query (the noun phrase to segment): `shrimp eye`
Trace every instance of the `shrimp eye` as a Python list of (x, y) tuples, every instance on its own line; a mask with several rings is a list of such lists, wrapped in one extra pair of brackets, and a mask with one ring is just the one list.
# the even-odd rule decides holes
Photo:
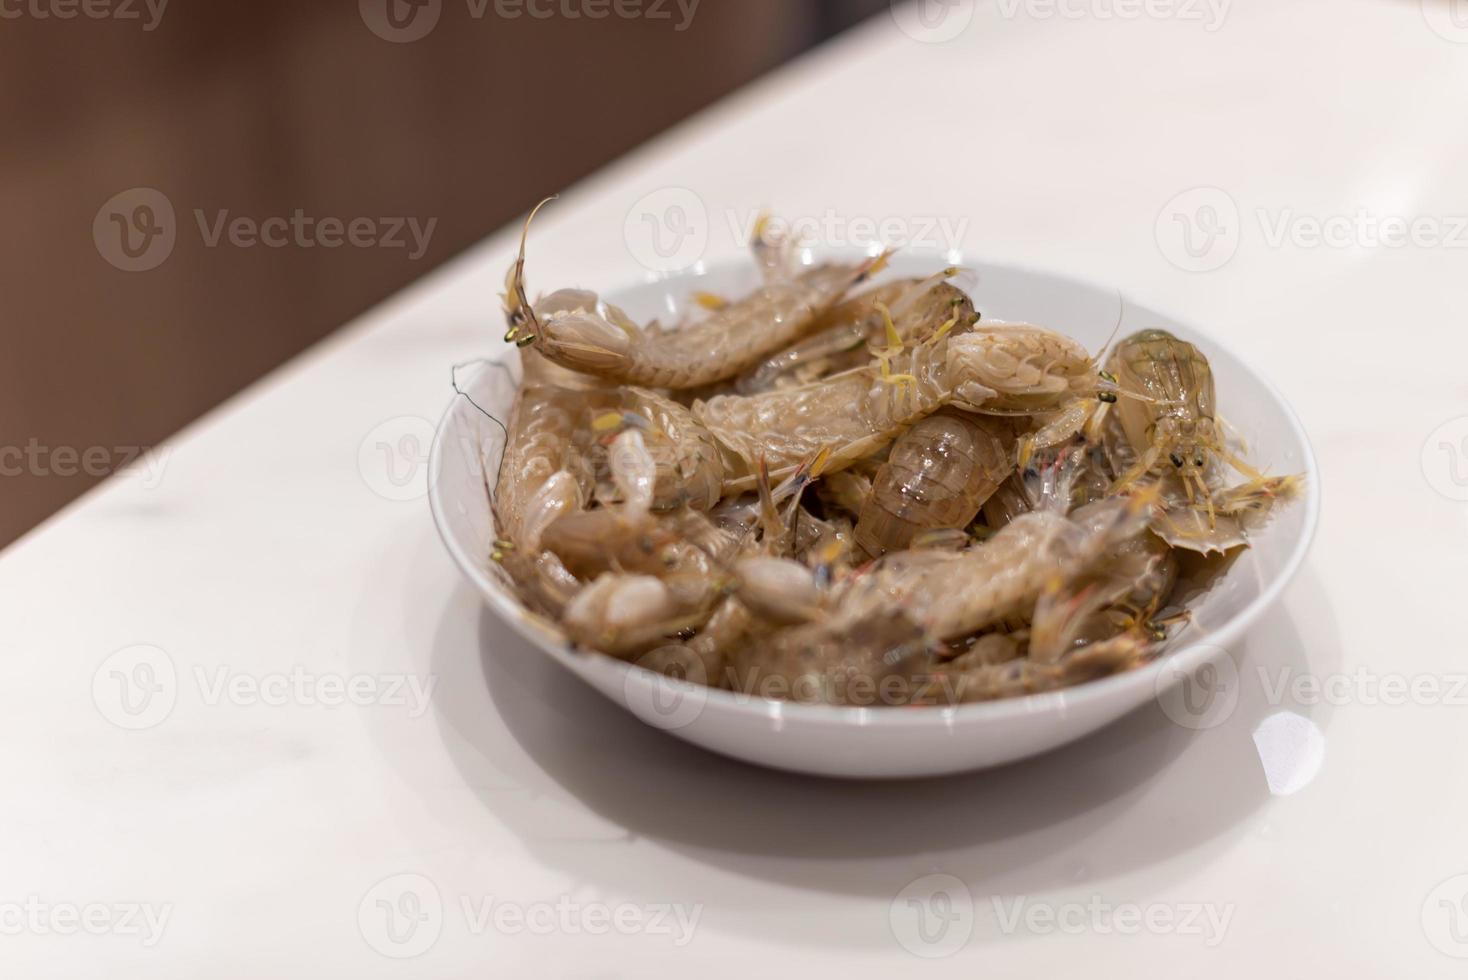
[(1194, 459), (1194, 465), (1199, 468), (1202, 468), (1205, 462), (1202, 454), (1197, 454)]
[(1116, 394), (1112, 392), (1100, 392), (1097, 397), (1100, 402), (1109, 404), (1113, 404), (1117, 403), (1118, 399)]
[(1180, 468), (1185, 464), (1183, 459), (1178, 453), (1171, 453), (1168, 458), (1176, 468)]

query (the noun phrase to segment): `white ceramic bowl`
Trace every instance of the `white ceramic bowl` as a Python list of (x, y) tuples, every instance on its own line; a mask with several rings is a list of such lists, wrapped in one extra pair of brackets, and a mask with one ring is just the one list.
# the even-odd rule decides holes
[[(1252, 460), (1272, 473), (1305, 473), (1307, 495), (1278, 514), (1218, 584), (1194, 608), (1195, 623), (1165, 657), (1145, 668), (1065, 690), (1018, 699), (945, 708), (855, 708), (805, 705), (737, 695), (677, 681), (602, 655), (572, 650), (554, 626), (526, 612), (510, 590), (503, 572), (489, 558), (496, 534), (486, 489), (493, 486), (503, 448), (504, 432), (463, 397), (453, 400), (437, 432), (430, 465), (430, 500), (438, 529), (453, 558), (505, 624), (640, 719), (699, 746), (749, 762), (824, 776), (870, 778), (916, 777), (983, 768), (1041, 753), (1086, 735), (1157, 698), (1170, 698), (1179, 679), (1220, 657), (1280, 594), (1305, 557), (1319, 510), (1319, 478), (1309, 443), (1296, 417), (1272, 386), (1213, 339), (1180, 322), (1122, 302), (1115, 291), (1037, 271), (981, 263), (963, 283), (987, 319), (1024, 320), (1059, 329), (1098, 351), (1114, 333), (1120, 312), (1122, 335), (1147, 327), (1162, 327), (1198, 345), (1210, 358), (1217, 380), (1221, 413), (1247, 438)], [(734, 263), (604, 294), (640, 320), (673, 318), (694, 289), (738, 296), (756, 284), (750, 263)], [(520, 369), (508, 346), (502, 359), (460, 379), (465, 392), (489, 413), (507, 420)], [(956, 260), (952, 255), (914, 250), (899, 253), (886, 276), (926, 275)]]

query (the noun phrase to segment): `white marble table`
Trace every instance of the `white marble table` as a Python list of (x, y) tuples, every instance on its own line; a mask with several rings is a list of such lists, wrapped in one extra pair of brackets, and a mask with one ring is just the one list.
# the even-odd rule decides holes
[[(941, 217), (971, 253), (1100, 280), (1215, 332), (1271, 374), (1312, 432), (1325, 480), (1325, 514), (1314, 553), (1282, 605), (1248, 636), (1221, 723), (1194, 732), (1146, 709), (1080, 746), (1010, 769), (930, 784), (828, 784), (742, 767), (643, 728), (511, 636), (483, 612), (442, 551), (427, 514), (418, 444), (447, 402), (449, 364), (501, 350), (494, 299), (513, 239), (508, 228), (171, 440), (161, 482), (116, 478), (0, 556), (0, 780), (0, 972), (9, 977), (384, 977), (905, 976), (913, 966), (964, 975), (1462, 977), (1468, 952), (1468, 782), (1461, 756), (1468, 720), (1463, 614), (1468, 528), (1468, 252), (1467, 215), (1468, 11), (1412, 0), (1242, 0), (1235, 4), (997, 1), (956, 6), (911, 37), (885, 16), (729, 100), (568, 192), (537, 228), (532, 283), (615, 286), (657, 259), (635, 204), (648, 196), (673, 262), (735, 253), (735, 230), (758, 205), (819, 220), (827, 237), (860, 236), (862, 219), (914, 234)], [(711, 230), (707, 243), (666, 237), (683, 227)]]

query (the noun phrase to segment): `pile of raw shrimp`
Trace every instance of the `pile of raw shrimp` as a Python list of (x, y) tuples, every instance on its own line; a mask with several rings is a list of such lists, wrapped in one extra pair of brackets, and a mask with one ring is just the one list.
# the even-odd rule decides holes
[(1064, 335), (1040, 326), (986, 321), (958, 285), (956, 269), (873, 285), (887, 255), (852, 264), (801, 265), (790, 243), (770, 240), (760, 229), (753, 250), (763, 283), (746, 297), (694, 294), (682, 323), (641, 324), (586, 290), (562, 289), (531, 303), (525, 289), (525, 239), (507, 280), (504, 310), (524, 367), (493, 499), (498, 538), (493, 554), (529, 610), (554, 622), (572, 644), (696, 682), (762, 697), (847, 705), (952, 704), (1043, 692), (1130, 669), (1150, 661), (1187, 621), (1186, 602), (1222, 570), (1279, 502), (1296, 493), (1298, 478), (1265, 476), (1246, 463), (1216, 414), (1213, 375), (1202, 351), (1160, 329), (1128, 336), (1097, 357)]

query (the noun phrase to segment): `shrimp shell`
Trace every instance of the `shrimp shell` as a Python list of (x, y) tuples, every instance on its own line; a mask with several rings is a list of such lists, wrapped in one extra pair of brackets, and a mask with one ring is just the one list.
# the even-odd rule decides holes
[(532, 356), (524, 364), (526, 382), (518, 392), (507, 429), (507, 438), (492, 503), (496, 527), (504, 545), (494, 553), (532, 608), (557, 616), (581, 585), (555, 554), (542, 548), (547, 529), (562, 518), (580, 511), (587, 497), (586, 467), (575, 445), (576, 427), (591, 395), (586, 391), (545, 383), (545, 365)]
[(622, 391), (621, 409), (648, 426), (643, 435), (657, 468), (654, 509), (665, 510), (685, 505), (698, 510), (708, 510), (721, 498), (723, 478), (723, 464), (717, 442), (686, 407), (654, 391), (638, 388), (627, 388)]
[(823, 622), (797, 626), (758, 636), (740, 645), (729, 657), (735, 689), (757, 697), (772, 697), (809, 703), (868, 705), (908, 703), (921, 685), (922, 674), (930, 660), (921, 628), (900, 609), (878, 608), (837, 626)]
[(847, 610), (901, 604), (937, 639), (950, 640), (973, 634), (1010, 618), (1027, 615), (1053, 579), (1067, 580), (1088, 570), (1114, 543), (1133, 537), (1146, 522), (1146, 507), (1125, 498), (1114, 498), (1078, 511), (1071, 519), (1049, 510), (1019, 516), (990, 540), (958, 553), (939, 551), (910, 551), (888, 556), (868, 575), (858, 579), (837, 604)]
[(844, 302), (827, 312), (810, 337), (766, 359), (736, 382), (737, 393), (752, 394), (771, 389), (793, 375), (805, 375), (805, 381), (862, 366), (873, 353), (891, 340), (886, 331), (889, 318), (896, 338), (903, 344), (924, 343), (946, 327), (950, 335), (967, 331), (978, 319), (972, 301), (964, 292), (940, 279), (908, 280), (885, 284)]
[(694, 389), (733, 377), (771, 353), (806, 335), (825, 311), (875, 267), (880, 258), (854, 265), (821, 265), (806, 270), (790, 279), (765, 285), (745, 299), (721, 309), (700, 322), (667, 331), (654, 324), (639, 326), (619, 310), (599, 304), (554, 312), (543, 318), (532, 317), (534, 344), (542, 354), (563, 366), (625, 384), (666, 389)]
[(916, 423), (894, 443), (888, 460), (878, 471), (855, 528), (857, 543), (870, 555), (877, 556), (909, 547), (917, 534), (928, 529), (968, 527), (985, 501), (1013, 471), (1012, 431), (1006, 421), (972, 416), (946, 409)]
[(886, 446), (905, 428), (951, 401), (968, 410), (991, 407), (1002, 413), (1027, 406), (1030, 411), (1048, 410), (1095, 381), (1089, 353), (1069, 340), (1042, 328), (1024, 325), (1003, 325), (922, 344), (882, 358), (873, 364), (805, 385), (747, 396), (723, 395), (694, 405), (693, 411), (724, 448), (726, 495), (752, 488), (759, 458), (764, 457), (773, 477), (786, 476), (798, 463), (825, 448), (834, 449), (824, 471), (836, 471)]

